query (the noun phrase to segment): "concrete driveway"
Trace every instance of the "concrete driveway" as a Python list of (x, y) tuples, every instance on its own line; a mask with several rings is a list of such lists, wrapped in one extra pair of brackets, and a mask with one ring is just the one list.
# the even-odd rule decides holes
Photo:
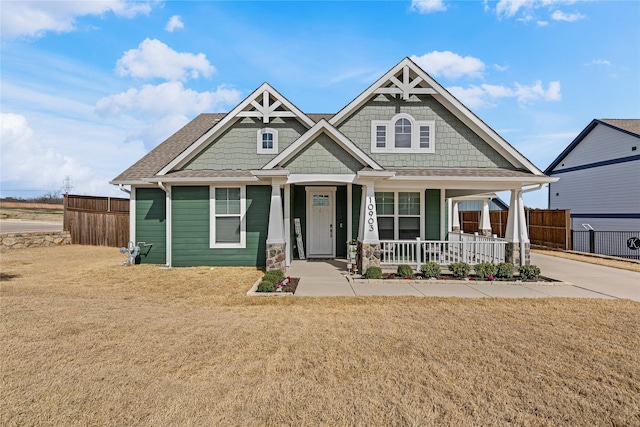
[(2, 219), (0, 222), (0, 233), (12, 233), (33, 232), (37, 232), (41, 231), (46, 232), (51, 232), (62, 231), (63, 226), (62, 222), (52, 221), (37, 221), (13, 219)]
[(540, 267), (543, 275), (549, 277), (567, 282), (579, 288), (609, 296), (640, 301), (640, 273), (603, 266), (546, 255), (531, 252), (531, 263)]
[(300, 281), (295, 296), (410, 296), (465, 297), (534, 298), (563, 297), (576, 298), (629, 299), (640, 302), (640, 273), (606, 267), (561, 258), (531, 253), (532, 264), (539, 265), (544, 276), (560, 280), (569, 283), (562, 285), (541, 285), (530, 283), (519, 285), (489, 284), (366, 284), (350, 283), (344, 276), (346, 269), (346, 260), (322, 260), (294, 261), (286, 274), (294, 277), (300, 277)]

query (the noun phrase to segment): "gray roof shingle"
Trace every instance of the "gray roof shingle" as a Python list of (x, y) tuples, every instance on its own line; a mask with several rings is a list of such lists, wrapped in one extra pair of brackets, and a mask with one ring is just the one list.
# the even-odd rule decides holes
[(226, 113), (204, 113), (199, 115), (190, 122), (152, 150), (145, 156), (114, 179), (112, 183), (116, 184), (121, 183), (126, 183), (152, 177), (165, 166), (186, 149), (201, 136), (214, 126), (216, 122), (226, 116)]

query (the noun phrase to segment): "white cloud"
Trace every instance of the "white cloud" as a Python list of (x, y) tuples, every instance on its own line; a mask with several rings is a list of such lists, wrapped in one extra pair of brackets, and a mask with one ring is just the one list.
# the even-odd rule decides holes
[(610, 61), (601, 59), (595, 59), (590, 62), (585, 64), (585, 65), (589, 66), (590, 65), (603, 65), (608, 67), (612, 65)]
[[(554, 8), (561, 5), (568, 5), (576, 3), (577, 0), (499, 0), (495, 8), (496, 15), (500, 18), (512, 18), (521, 15), (517, 20), (524, 22), (534, 21), (533, 12), (537, 9), (547, 9)], [(571, 16), (576, 15), (577, 20), (583, 18), (584, 16), (580, 14), (565, 15), (558, 11), (553, 14), (559, 13), (565, 16)], [(488, 2), (485, 1), (485, 9), (487, 8)], [(554, 19), (552, 14), (552, 19)]]
[(524, 105), (539, 101), (557, 101), (561, 100), (561, 87), (560, 82), (556, 81), (550, 82), (546, 90), (542, 87), (542, 82), (538, 80), (533, 85), (523, 85), (518, 83), (514, 83), (514, 87), (510, 87), (502, 85), (492, 85), (488, 84), (476, 85), (472, 85), (466, 88), (458, 86), (446, 88), (458, 99), (469, 108), (478, 108), (494, 105), (496, 100), (503, 98), (515, 98), (520, 105)]
[(537, 22), (536, 20), (536, 24), (540, 27), (543, 27), (548, 25), (550, 23), (547, 21), (538, 20)]
[(74, 31), (76, 27), (76, 19), (88, 15), (101, 15), (111, 12), (117, 16), (132, 18), (139, 14), (148, 14), (151, 10), (151, 5), (147, 2), (120, 0), (104, 0), (102, 1), (2, 1), (2, 12), (0, 16), (0, 29), (2, 36), (11, 38), (24, 36), (33, 37), (40, 37), (45, 33), (49, 31), (60, 33)]
[(552, 19), (557, 21), (574, 22), (578, 20), (586, 18), (585, 17), (585, 16), (579, 13), (577, 13), (567, 14), (559, 10), (557, 10), (552, 13), (551, 18)]
[(128, 115), (146, 118), (158, 118), (176, 115), (191, 115), (198, 114), (204, 111), (218, 111), (226, 107), (237, 104), (240, 99), (240, 91), (225, 85), (221, 85), (213, 92), (199, 92), (185, 88), (181, 82), (167, 82), (157, 85), (144, 85), (141, 89), (132, 88), (119, 94), (108, 96), (97, 101), (96, 112), (104, 116), (113, 116)]
[(416, 11), (423, 14), (433, 13), (434, 12), (446, 11), (447, 8), (443, 0), (412, 0), (411, 9), (412, 11)]
[(124, 53), (123, 57), (118, 60), (116, 66), (116, 72), (121, 76), (130, 76), (144, 79), (161, 78), (168, 80), (179, 80), (184, 81), (190, 78), (199, 78), (201, 74), (207, 78), (215, 72), (215, 67), (209, 63), (205, 55), (201, 53), (196, 55), (189, 53), (183, 53), (175, 51), (159, 40), (147, 38), (139, 44), (138, 48), (129, 50)]
[(173, 32), (177, 29), (182, 29), (184, 28), (184, 24), (181, 19), (180, 15), (175, 15), (170, 18), (165, 27), (165, 30), (169, 32)]
[(479, 59), (469, 56), (463, 57), (455, 53), (448, 51), (440, 52), (434, 51), (418, 57), (414, 55), (410, 58), (423, 69), (435, 77), (443, 77), (453, 79), (465, 76), (474, 78), (481, 77), (485, 69), (485, 64)]
[[(73, 180), (74, 187), (73, 192), (77, 194), (108, 194), (113, 192), (109, 185), (107, 176), (101, 176), (77, 158), (72, 155), (62, 153), (57, 145), (41, 137), (30, 127), (25, 116), (11, 113), (1, 113), (1, 134), (0, 142), (2, 151), (0, 179), (4, 193), (14, 188), (19, 189), (35, 189), (33, 196), (43, 194), (48, 191), (59, 191), (65, 176), (70, 176)], [(94, 160), (102, 163), (106, 157), (101, 157)], [(117, 155), (123, 155), (122, 150)]]

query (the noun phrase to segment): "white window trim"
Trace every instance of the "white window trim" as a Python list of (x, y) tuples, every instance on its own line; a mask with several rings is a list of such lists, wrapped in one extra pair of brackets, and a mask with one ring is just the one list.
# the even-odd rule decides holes
[(417, 215), (399, 215), (399, 192), (418, 192), (420, 196), (420, 215), (419, 213), (420, 221), (420, 239), (424, 241), (425, 225), (425, 194), (424, 190), (419, 190), (405, 189), (399, 190), (379, 189), (376, 188), (376, 193), (381, 192), (394, 193), (394, 215), (384, 215), (376, 213), (377, 218), (383, 217), (392, 218), (394, 219), (394, 240), (399, 240), (399, 217), (417, 217)]
[[(210, 248), (246, 248), (246, 185), (225, 185), (213, 186), (210, 186)], [(216, 228), (215, 193), (216, 188), (240, 188), (240, 243), (216, 243), (215, 237), (216, 233), (215, 226)], [(236, 215), (225, 215), (228, 216), (238, 216)]]
[[(435, 121), (431, 120), (425, 121), (416, 121), (411, 115), (404, 113), (400, 113), (395, 115), (390, 121), (376, 120), (372, 120), (371, 125), (371, 153), (435, 153)], [(411, 124), (412, 134), (411, 148), (395, 148), (395, 122), (401, 118), (405, 118), (409, 120)], [(425, 126), (429, 127), (429, 148), (420, 148), (420, 127)], [(386, 126), (386, 143), (384, 148), (377, 147), (377, 126)]]
[[(257, 130), (257, 154), (278, 154), (278, 130), (271, 128), (262, 128)], [(265, 133), (271, 133), (273, 136), (273, 148), (269, 149), (262, 148), (262, 135)]]

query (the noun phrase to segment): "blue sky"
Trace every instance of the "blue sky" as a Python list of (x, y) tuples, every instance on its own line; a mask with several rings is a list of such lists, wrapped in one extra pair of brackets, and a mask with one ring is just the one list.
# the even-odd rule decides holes
[[(353, 2), (150, 1), (146, 2), (113, 1), (41, 2), (1, 0), (0, 107), (2, 118), (0, 190), (1, 196), (36, 196), (61, 189), (65, 176), (72, 177), (73, 193), (124, 196), (108, 182), (200, 112), (227, 112), (265, 80), (306, 113), (335, 113), (403, 58), (409, 56), (542, 170), (595, 118), (640, 118), (640, 1), (519, 0), (515, 1), (450, 1), (446, 0)], [(526, 194), (526, 205), (546, 208), (546, 190)]]

